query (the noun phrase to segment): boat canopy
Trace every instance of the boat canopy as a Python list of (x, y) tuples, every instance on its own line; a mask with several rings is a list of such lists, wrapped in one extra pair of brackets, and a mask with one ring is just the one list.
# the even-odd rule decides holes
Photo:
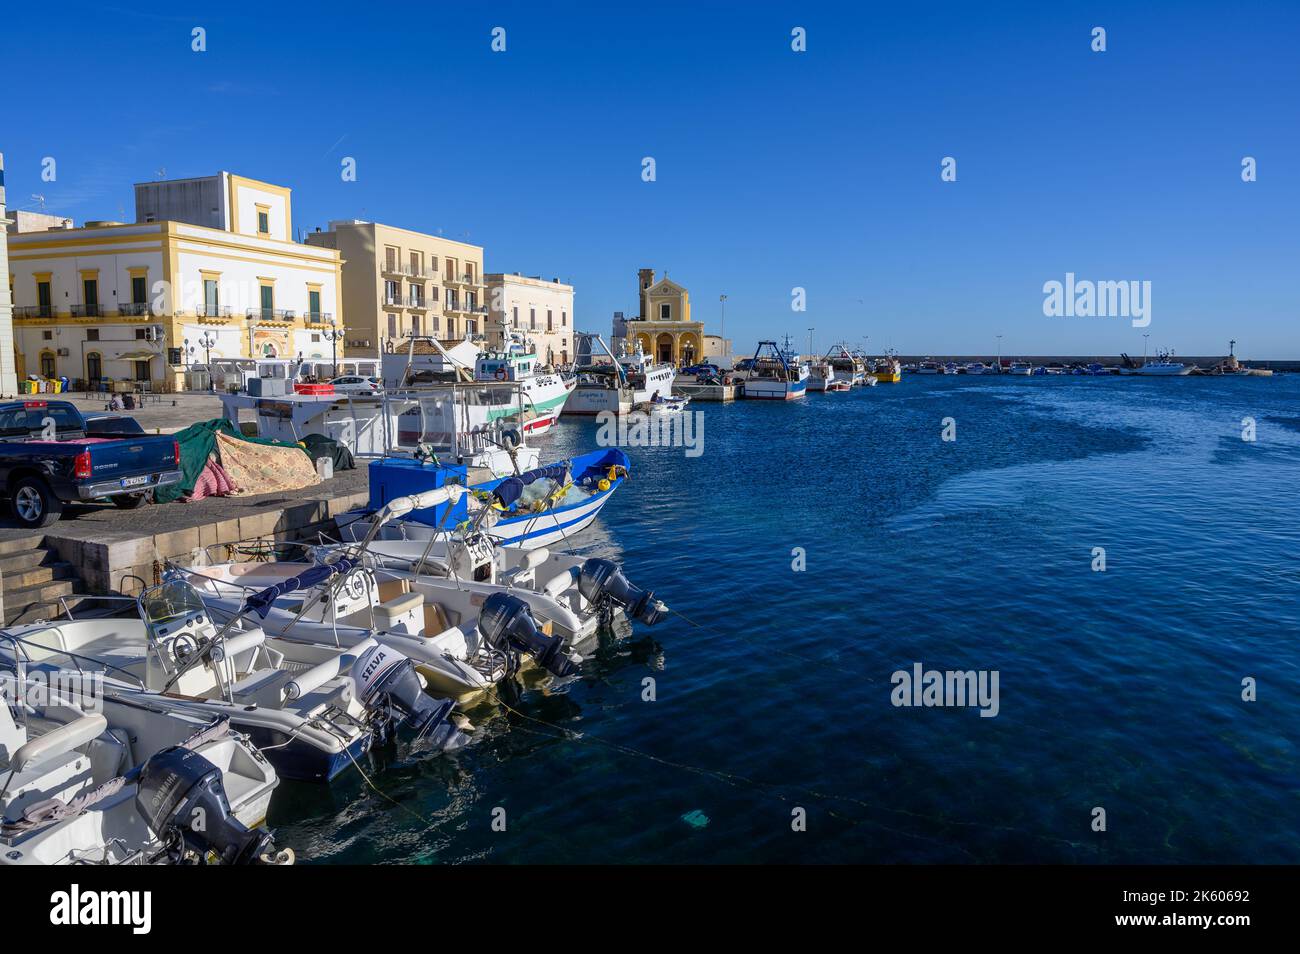
[(332, 562), (313, 566), (294, 576), (274, 584), (246, 599), (243, 612), (254, 611), (265, 620), (274, 601), (281, 596), (294, 591), (312, 588), (338, 574), (346, 574), (359, 564), (360, 560), (347, 557), (342, 557)]

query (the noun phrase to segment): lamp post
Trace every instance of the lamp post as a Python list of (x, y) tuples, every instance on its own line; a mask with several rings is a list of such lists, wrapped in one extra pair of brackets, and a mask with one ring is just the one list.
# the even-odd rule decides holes
[(996, 373), (1000, 374), (1002, 370), (1001, 359), (1001, 341), (1003, 336), (999, 334), (996, 336), (997, 342), (997, 352)]
[(337, 361), (337, 342), (344, 337), (345, 331), (337, 328), (331, 319), (330, 327), (322, 331), (323, 337), (332, 344), (333, 354), (331, 369), (331, 378), (338, 376)]
[(1147, 361), (1148, 349), (1148, 345), (1149, 333), (1143, 333), (1144, 343), (1144, 359), (1143, 364), (1145, 365)]
[(205, 362), (209, 379), (209, 390), (215, 390), (214, 378), (212, 374), (210, 352), (212, 347), (216, 345), (218, 340), (217, 336), (211, 331), (205, 331), (198, 339), (197, 344), (205, 349)]
[(809, 336), (809, 347), (808, 354), (811, 361), (814, 350), (813, 345), (813, 334), (816, 328), (810, 327), (808, 328)]
[(728, 296), (725, 294), (721, 294), (719, 298), (721, 311), (720, 326), (720, 337), (725, 340), (725, 305)]

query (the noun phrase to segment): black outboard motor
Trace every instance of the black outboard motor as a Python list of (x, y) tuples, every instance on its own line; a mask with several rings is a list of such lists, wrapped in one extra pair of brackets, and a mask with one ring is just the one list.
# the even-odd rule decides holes
[(653, 592), (640, 590), (629, 582), (618, 565), (612, 561), (596, 558), (589, 558), (582, 565), (578, 579), (578, 588), (582, 596), (595, 605), (602, 608), (611, 603), (623, 609), (628, 617), (650, 625), (657, 623), (669, 612), (667, 606), (655, 598)]
[(398, 731), (410, 730), (423, 739), (440, 748), (450, 748), (465, 740), (448, 720), (455, 700), (436, 700), (425, 694), (412, 660), (390, 647), (377, 645), (364, 653), (353, 666), (352, 674), (357, 684), (360, 701), (370, 710), (379, 714), (376, 727), (380, 742), (385, 741)]
[(565, 677), (577, 674), (581, 668), (570, 656), (564, 638), (548, 636), (539, 629), (527, 603), (519, 598), (504, 592), (495, 592), (487, 598), (482, 607), (478, 625), (481, 633), (490, 645), (512, 656), (519, 652), (528, 653), (544, 668), (556, 676)]
[(219, 769), (196, 751), (179, 746), (158, 752), (140, 768), (137, 780), (136, 807), (151, 829), (168, 843), (173, 862), (189, 860), (214, 861), (223, 864), (257, 864), (275, 855), (271, 834), (260, 828), (249, 830), (232, 814)]

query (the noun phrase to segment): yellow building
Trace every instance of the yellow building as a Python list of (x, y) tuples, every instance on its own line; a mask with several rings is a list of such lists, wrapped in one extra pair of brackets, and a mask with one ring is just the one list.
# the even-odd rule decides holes
[(81, 228), (59, 227), (9, 234), (9, 278), (14, 300), (14, 337), (19, 376), (65, 377), (80, 387), (141, 386), (163, 391), (184, 389), (188, 372), (201, 370), (209, 358), (267, 357), (331, 359), (335, 348), (328, 332), (341, 323), (341, 261), (338, 251), (293, 243), (289, 189), (224, 173), (204, 178), (145, 183), (136, 186), (136, 223), (88, 222)]
[(685, 367), (704, 359), (704, 324), (691, 319), (689, 292), (682, 286), (665, 277), (656, 282), (654, 269), (640, 269), (639, 274), (640, 315), (636, 318), (625, 319), (620, 315), (615, 316), (613, 334), (615, 349), (624, 341), (629, 349), (637, 348), (657, 361)]

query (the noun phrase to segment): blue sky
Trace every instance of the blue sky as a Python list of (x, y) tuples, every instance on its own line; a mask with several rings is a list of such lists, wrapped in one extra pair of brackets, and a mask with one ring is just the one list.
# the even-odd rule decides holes
[[(132, 215), (132, 182), (230, 171), (292, 187), (296, 227), (309, 229), (335, 218), (362, 217), (484, 244), (487, 268), (572, 280), (578, 328), (608, 333), (613, 310), (636, 310), (636, 269), (652, 266), (690, 288), (695, 315), (717, 331), (720, 294), (727, 294), (726, 332), (744, 352), (759, 338), (790, 334), (804, 348), (812, 326), (819, 351), (836, 338), (914, 353), (991, 353), (1001, 333), (1003, 353), (1141, 353), (1143, 338), (1185, 354), (1221, 354), (1232, 336), (1244, 356), (1298, 359), (1300, 159), (1300, 4), (1225, 4), (644, 4), (515, 4), (415, 5), (403, 16), (388, 4), (311, 4), (283, 13), (258, 4), (159, 5), (157, 14), (101, 5), (10, 5), (3, 14), (10, 105), (2, 139), (11, 208), (32, 208), (31, 193), (78, 220)], [(1085, 279), (1152, 282), (1151, 326), (1138, 330), (1125, 318), (1045, 318), (1042, 285), (1069, 272)], [(58, 159), (58, 181), (40, 182), (41, 157)], [(1242, 157), (1257, 158), (1258, 182), (1241, 182)], [(191, 52), (191, 27), (206, 28), (208, 52)], [(957, 159), (957, 182), (940, 181), (942, 157)], [(1092, 27), (1107, 29), (1107, 52), (1091, 52)], [(790, 30), (806, 28), (808, 52), (791, 51)], [(340, 161), (356, 158), (358, 181), (341, 181)], [(655, 157), (657, 182), (641, 181), (642, 157)], [(507, 51), (491, 52), (491, 29), (505, 27)], [(806, 288), (807, 312), (791, 311), (793, 287)]]

